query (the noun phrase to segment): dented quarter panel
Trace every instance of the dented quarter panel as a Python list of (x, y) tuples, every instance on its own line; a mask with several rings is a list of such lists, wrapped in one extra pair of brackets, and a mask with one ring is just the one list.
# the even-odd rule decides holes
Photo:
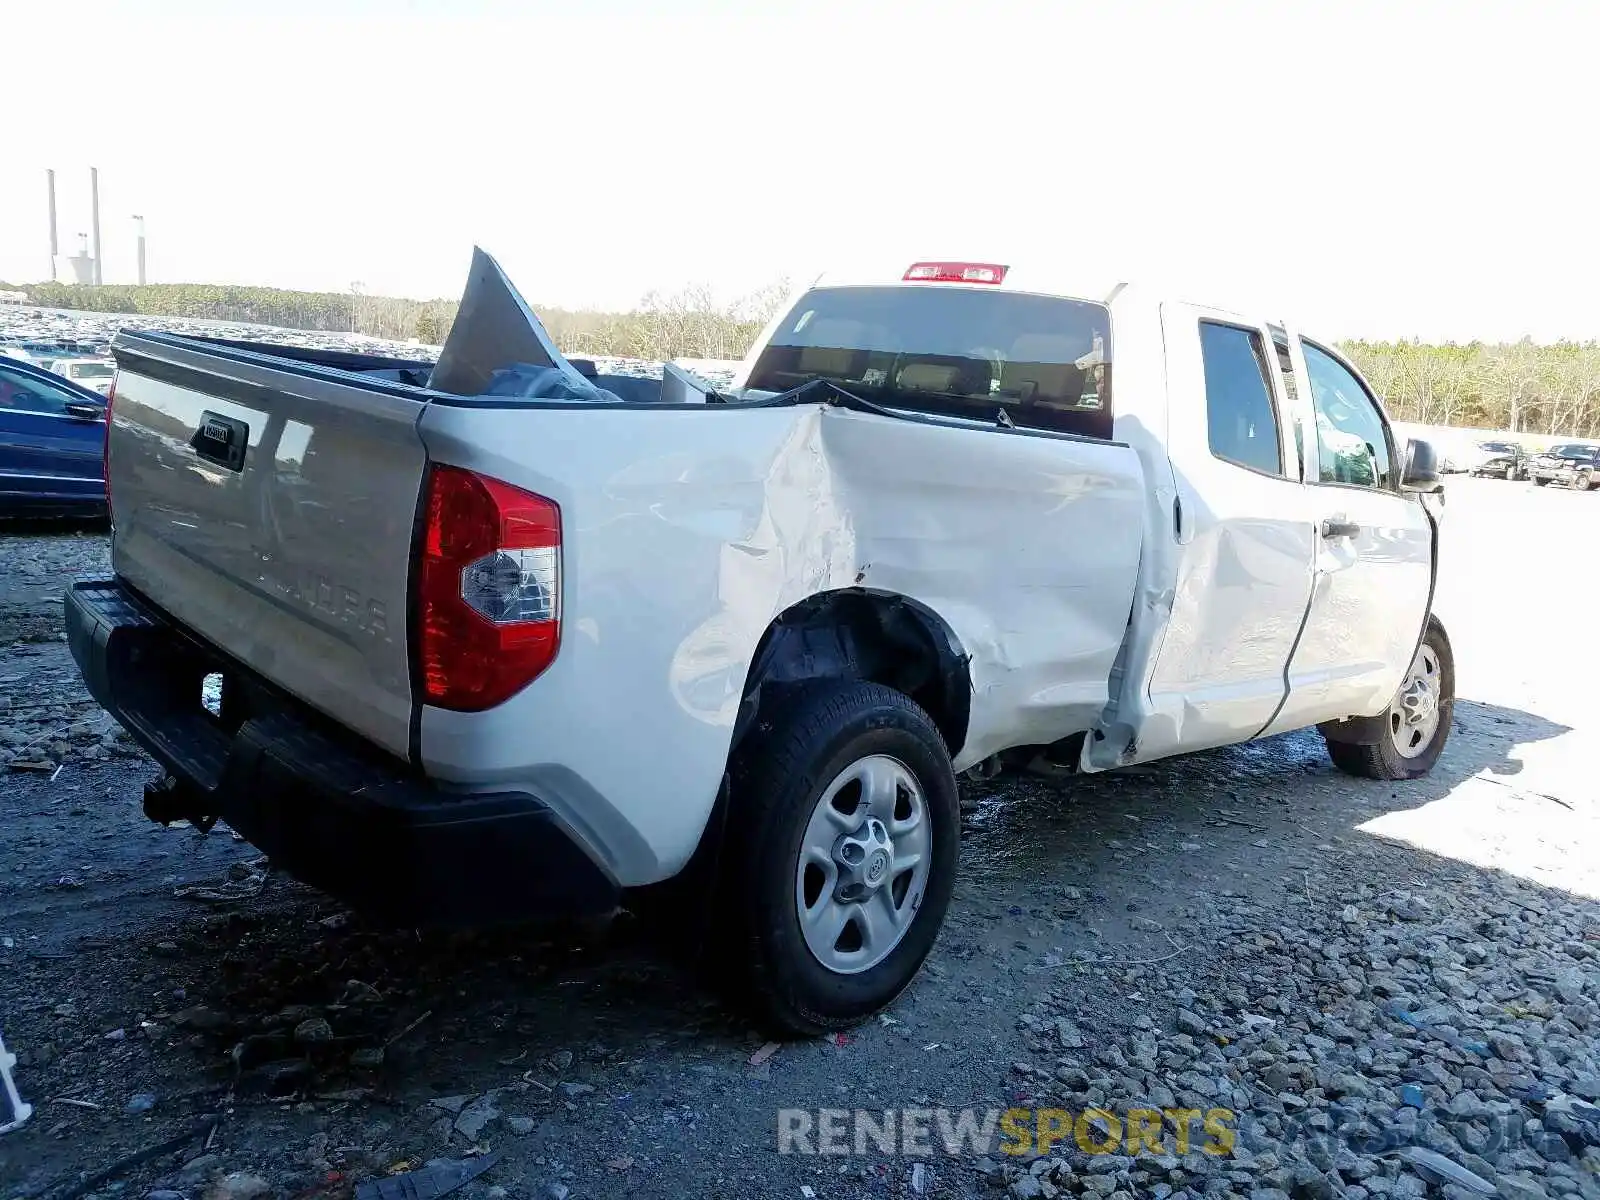
[(1140, 556), (1145, 486), (1137, 455), (1126, 446), (810, 406), (689, 411), (429, 408), (420, 426), (431, 457), (498, 477), (556, 500), (563, 512), (563, 645), (554, 665), (520, 695), (486, 714), (423, 710), (420, 749), (429, 774), (468, 789), (521, 785), (549, 801), (574, 833), (628, 886), (675, 874), (694, 850), (717, 793), (754, 652), (769, 623), (787, 608), (817, 593), (857, 586), (910, 596), (943, 618), (971, 660), (972, 718), (958, 768), (1011, 745), (1045, 742), (1089, 727), (1106, 704), (1108, 675), (1126, 628)]
[[(858, 575), (865, 586), (914, 597), (944, 618), (971, 659), (972, 717), (956, 766), (964, 767), (1006, 747), (1046, 743), (1090, 727), (1107, 700), (1107, 679), (1127, 624), (1142, 542), (1144, 481), (1136, 455), (1128, 447), (930, 423), (912, 423), (857, 413), (824, 413), (821, 442), (855, 531)], [(833, 577), (830, 586), (849, 586), (853, 576)]]

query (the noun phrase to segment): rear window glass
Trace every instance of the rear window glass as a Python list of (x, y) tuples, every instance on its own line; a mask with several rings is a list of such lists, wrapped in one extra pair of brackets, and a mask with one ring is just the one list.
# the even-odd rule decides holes
[(1111, 434), (1111, 338), (1109, 309), (1097, 303), (986, 289), (939, 287), (856, 287), (817, 289), (807, 294), (785, 318), (759, 357), (747, 382), (749, 388), (779, 393), (816, 379), (827, 379), (866, 399), (890, 406), (996, 422), (1001, 411), (1016, 425), (1108, 438)]

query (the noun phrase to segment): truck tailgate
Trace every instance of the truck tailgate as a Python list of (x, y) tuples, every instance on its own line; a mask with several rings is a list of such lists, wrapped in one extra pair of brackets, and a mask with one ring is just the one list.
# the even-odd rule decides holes
[(343, 372), (311, 369), (267, 355), (175, 337), (123, 333), (114, 347), (119, 369), (109, 437), (109, 485), (114, 515), (113, 568), (122, 579), (190, 630), (282, 688), (398, 755), (409, 754), (412, 701), (407, 634), (408, 592), (413, 537), (426, 461), (416, 425), (426, 400), (403, 389)]

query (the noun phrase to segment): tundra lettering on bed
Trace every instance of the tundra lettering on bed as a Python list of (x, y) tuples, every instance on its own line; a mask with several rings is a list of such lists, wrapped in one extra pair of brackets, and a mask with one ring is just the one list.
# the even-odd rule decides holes
[[(712, 949), (775, 1028), (812, 1033), (859, 1023), (915, 978), (945, 916), (958, 860), (957, 776), (1050, 762), (1092, 772), (1317, 725), (1337, 766), (1360, 777), (1399, 780), (1428, 772), (1447, 740), (1455, 686), (1449, 640), (1433, 612), (1438, 468), (1426, 443), (1398, 444), (1378, 399), (1339, 353), (1284, 324), (996, 262), (921, 261), (894, 278), (819, 279), (774, 316), (725, 391), (674, 368), (658, 381), (607, 375), (565, 358), (491, 258), (479, 252), (449, 341), (434, 364), (149, 333), (123, 333), (108, 440), (114, 579), (75, 586), (66, 605), (72, 649), (91, 689), (163, 766), (145, 796), (153, 820), (227, 821), (293, 875), (379, 915), (410, 923), (476, 922), (634, 907)], [(230, 427), (226, 455), (190, 443), (209, 413)], [(201, 682), (221, 676), (221, 704), (201, 705)]]

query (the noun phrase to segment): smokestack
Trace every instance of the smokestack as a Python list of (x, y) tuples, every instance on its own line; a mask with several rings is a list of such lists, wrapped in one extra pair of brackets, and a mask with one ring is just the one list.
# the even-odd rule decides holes
[(71, 282), (77, 285), (91, 285), (93, 281), (94, 261), (89, 255), (87, 234), (80, 231), (77, 235), (79, 245), (78, 254), (67, 259), (73, 275)]
[(102, 256), (100, 226), (100, 210), (98, 188), (98, 169), (92, 166), (90, 170), (92, 218), (91, 222), (93, 251), (92, 256), (93, 281), (97, 286), (103, 282), (102, 271)]
[(58, 233), (56, 200), (55, 173), (53, 169), (46, 169), (47, 181), (50, 256), (50, 282), (57, 282)]
[(137, 276), (138, 284), (142, 286), (146, 284), (146, 245), (144, 217), (134, 213), (133, 220), (137, 222)]

